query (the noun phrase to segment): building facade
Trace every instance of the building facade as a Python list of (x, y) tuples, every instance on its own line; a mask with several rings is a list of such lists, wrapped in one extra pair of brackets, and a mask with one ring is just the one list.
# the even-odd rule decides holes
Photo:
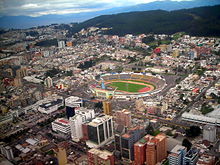
[(59, 98), (58, 99), (54, 99), (54, 100), (49, 102), (40, 104), (38, 108), (38, 112), (39, 111), (42, 113), (49, 114), (57, 110), (64, 105), (63, 103), (63, 99)]
[(113, 153), (109, 153), (111, 152), (105, 150), (103, 151), (102, 151), (98, 149), (92, 148), (94, 149), (90, 149), (87, 154), (88, 156), (88, 165), (114, 165), (114, 157)]
[(114, 136), (113, 131), (113, 122), (112, 117), (107, 115), (103, 115), (103, 116), (96, 117), (96, 118), (91, 121), (92, 122), (87, 123), (88, 132), (88, 136), (89, 140), (87, 141), (86, 142), (87, 146), (91, 148), (96, 147), (97, 147), (101, 146), (105, 144), (111, 140), (112, 140)]
[(135, 143), (134, 146), (134, 159), (135, 165), (144, 165), (146, 160), (146, 155), (145, 151), (146, 153), (147, 140), (144, 138), (142, 138), (142, 139)]
[(162, 134), (158, 134), (158, 135), (154, 137), (150, 136), (149, 135), (148, 140), (146, 148), (146, 161), (147, 165), (155, 165), (160, 162), (164, 160), (167, 156), (167, 142), (166, 135)]
[(216, 127), (212, 125), (205, 125), (203, 128), (203, 140), (208, 140), (210, 142), (215, 142), (216, 140)]
[(109, 101), (103, 101), (103, 106), (104, 114), (109, 115), (113, 114), (112, 113), (112, 109), (111, 102)]
[(14, 156), (12, 148), (10, 146), (6, 146), (3, 142), (1, 145), (0, 143), (0, 148), (1, 154), (5, 156), (8, 160), (13, 160), (14, 158)]
[(123, 160), (133, 161), (134, 159), (134, 144), (141, 139), (144, 135), (145, 131), (144, 127), (140, 126), (138, 126), (133, 128), (132, 128), (128, 130), (128, 132), (124, 134), (120, 137), (121, 139), (121, 155)]
[(124, 125), (126, 127), (130, 127), (131, 125), (131, 112), (128, 110), (124, 109), (121, 111), (117, 111), (116, 114), (116, 123), (122, 125)]
[(184, 162), (183, 165), (196, 165), (197, 162), (199, 157), (199, 150), (196, 148), (191, 148), (186, 154), (184, 158)]
[(52, 130), (56, 132), (69, 135), (70, 133), (70, 123), (67, 119), (63, 118), (59, 118), (57, 119), (53, 122), (52, 123)]
[(186, 147), (180, 145), (176, 145), (171, 151), (171, 153), (170, 153), (168, 158), (169, 160), (169, 165), (183, 165), (184, 162), (183, 161), (187, 151)]
[(75, 111), (76, 113), (76, 115), (72, 117), (70, 117), (69, 122), (70, 120), (71, 136), (72, 140), (77, 142), (81, 139), (83, 138), (83, 127), (82, 125), (86, 122), (94, 118), (95, 117), (95, 113), (93, 109), (91, 109), (81, 108), (83, 107), (79, 108)]
[(48, 88), (54, 87), (53, 86), (53, 81), (51, 77), (47, 77), (44, 82), (44, 85)]

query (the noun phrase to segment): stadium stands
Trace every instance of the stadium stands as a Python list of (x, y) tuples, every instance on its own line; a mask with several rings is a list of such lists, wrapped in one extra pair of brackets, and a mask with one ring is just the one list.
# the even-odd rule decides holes
[[(155, 86), (155, 89), (151, 91), (146, 92), (146, 95), (154, 94), (159, 92), (165, 87), (166, 83), (165, 79), (162, 78), (158, 75), (154, 76), (149, 74), (137, 73), (106, 73), (108, 74), (101, 75), (100, 78), (105, 81), (109, 81), (124, 80), (134, 80), (139, 81), (146, 82)], [(144, 97), (145, 95), (144, 93), (134, 93), (133, 95), (137, 96)], [(119, 91), (118, 93), (120, 93)]]

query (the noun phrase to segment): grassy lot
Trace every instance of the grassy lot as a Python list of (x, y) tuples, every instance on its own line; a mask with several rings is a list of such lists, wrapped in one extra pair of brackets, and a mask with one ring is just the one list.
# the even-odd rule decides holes
[(135, 84), (130, 83), (120, 82), (113, 82), (109, 84), (109, 85), (113, 87), (117, 87), (117, 90), (125, 91), (130, 92), (137, 92), (141, 89), (147, 86), (143, 85)]
[(154, 84), (148, 83), (144, 81), (132, 80), (124, 80), (122, 81), (127, 81), (136, 82), (143, 83), (144, 84), (153, 86), (155, 89), (156, 87)]

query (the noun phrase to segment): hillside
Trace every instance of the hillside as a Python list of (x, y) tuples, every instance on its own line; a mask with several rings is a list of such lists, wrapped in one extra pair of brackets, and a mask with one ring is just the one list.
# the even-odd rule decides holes
[(201, 7), (197, 8), (187, 9), (172, 11), (167, 11), (159, 10), (139, 12), (133, 12), (125, 13), (110, 15), (105, 15), (94, 18), (79, 24), (72, 29), (72, 33), (77, 32), (83, 28), (86, 28), (91, 26), (104, 27), (112, 27), (112, 29), (106, 33), (111, 34), (124, 35), (129, 33), (131, 34), (150, 33), (163, 34), (161, 33), (167, 34), (171, 34), (182, 31), (186, 32), (188, 34), (198, 36), (220, 36), (220, 5), (216, 6), (208, 7)]
[(168, 0), (165, 0), (161, 1), (155, 1), (147, 3), (140, 4), (128, 6), (125, 6), (115, 7), (107, 9), (91, 12), (74, 13), (66, 14), (58, 15), (60, 14), (54, 14), (42, 15), (37, 17), (33, 17), (26, 15), (11, 16), (11, 13), (8, 13), (8, 15), (1, 15), (1, 12), (0, 15), (0, 27), (5, 28), (28, 28), (37, 26), (48, 25), (56, 23), (61, 24), (59, 23), (64, 23), (81, 22), (102, 15), (115, 14), (129, 12), (145, 11), (154, 10), (161, 10), (170, 11), (182, 9), (186, 9), (196, 7), (209, 6), (220, 5), (220, 1), (218, 0), (192, 0), (188, 1)]

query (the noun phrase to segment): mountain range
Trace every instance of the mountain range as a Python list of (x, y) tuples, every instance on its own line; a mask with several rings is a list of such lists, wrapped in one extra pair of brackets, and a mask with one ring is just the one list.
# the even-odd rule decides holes
[(150, 3), (135, 5), (136, 6), (120, 7), (103, 10), (95, 12), (89, 12), (72, 14), (58, 15), (45, 15), (37, 17), (23, 16), (4, 16), (0, 17), (0, 27), (5, 28), (13, 28), (18, 29), (27, 28), (44, 25), (49, 25), (53, 23), (65, 23), (78, 22), (82, 22), (95, 17), (102, 15), (113, 14), (129, 12), (139, 11), (160, 10), (170, 11), (182, 9), (186, 9), (195, 7), (206, 6), (211, 6), (215, 5), (220, 4), (220, 0), (199, 0), (183, 1), (179, 1), (167, 0), (165, 1), (155, 1)]
[(105, 15), (94, 18), (76, 25), (71, 29), (72, 34), (79, 31), (83, 28), (87, 28), (93, 26), (100, 27), (104, 27), (113, 28), (107, 32), (107, 34), (125, 35), (126, 34), (139, 34), (143, 33), (148, 34), (148, 33), (163, 34), (173, 34), (177, 32), (185, 32), (188, 34), (196, 36), (220, 36), (220, 4), (215, 6), (205, 7), (201, 7), (189, 9), (185, 9), (172, 11), (158, 10), (138, 12), (120, 13), (122, 14)]

